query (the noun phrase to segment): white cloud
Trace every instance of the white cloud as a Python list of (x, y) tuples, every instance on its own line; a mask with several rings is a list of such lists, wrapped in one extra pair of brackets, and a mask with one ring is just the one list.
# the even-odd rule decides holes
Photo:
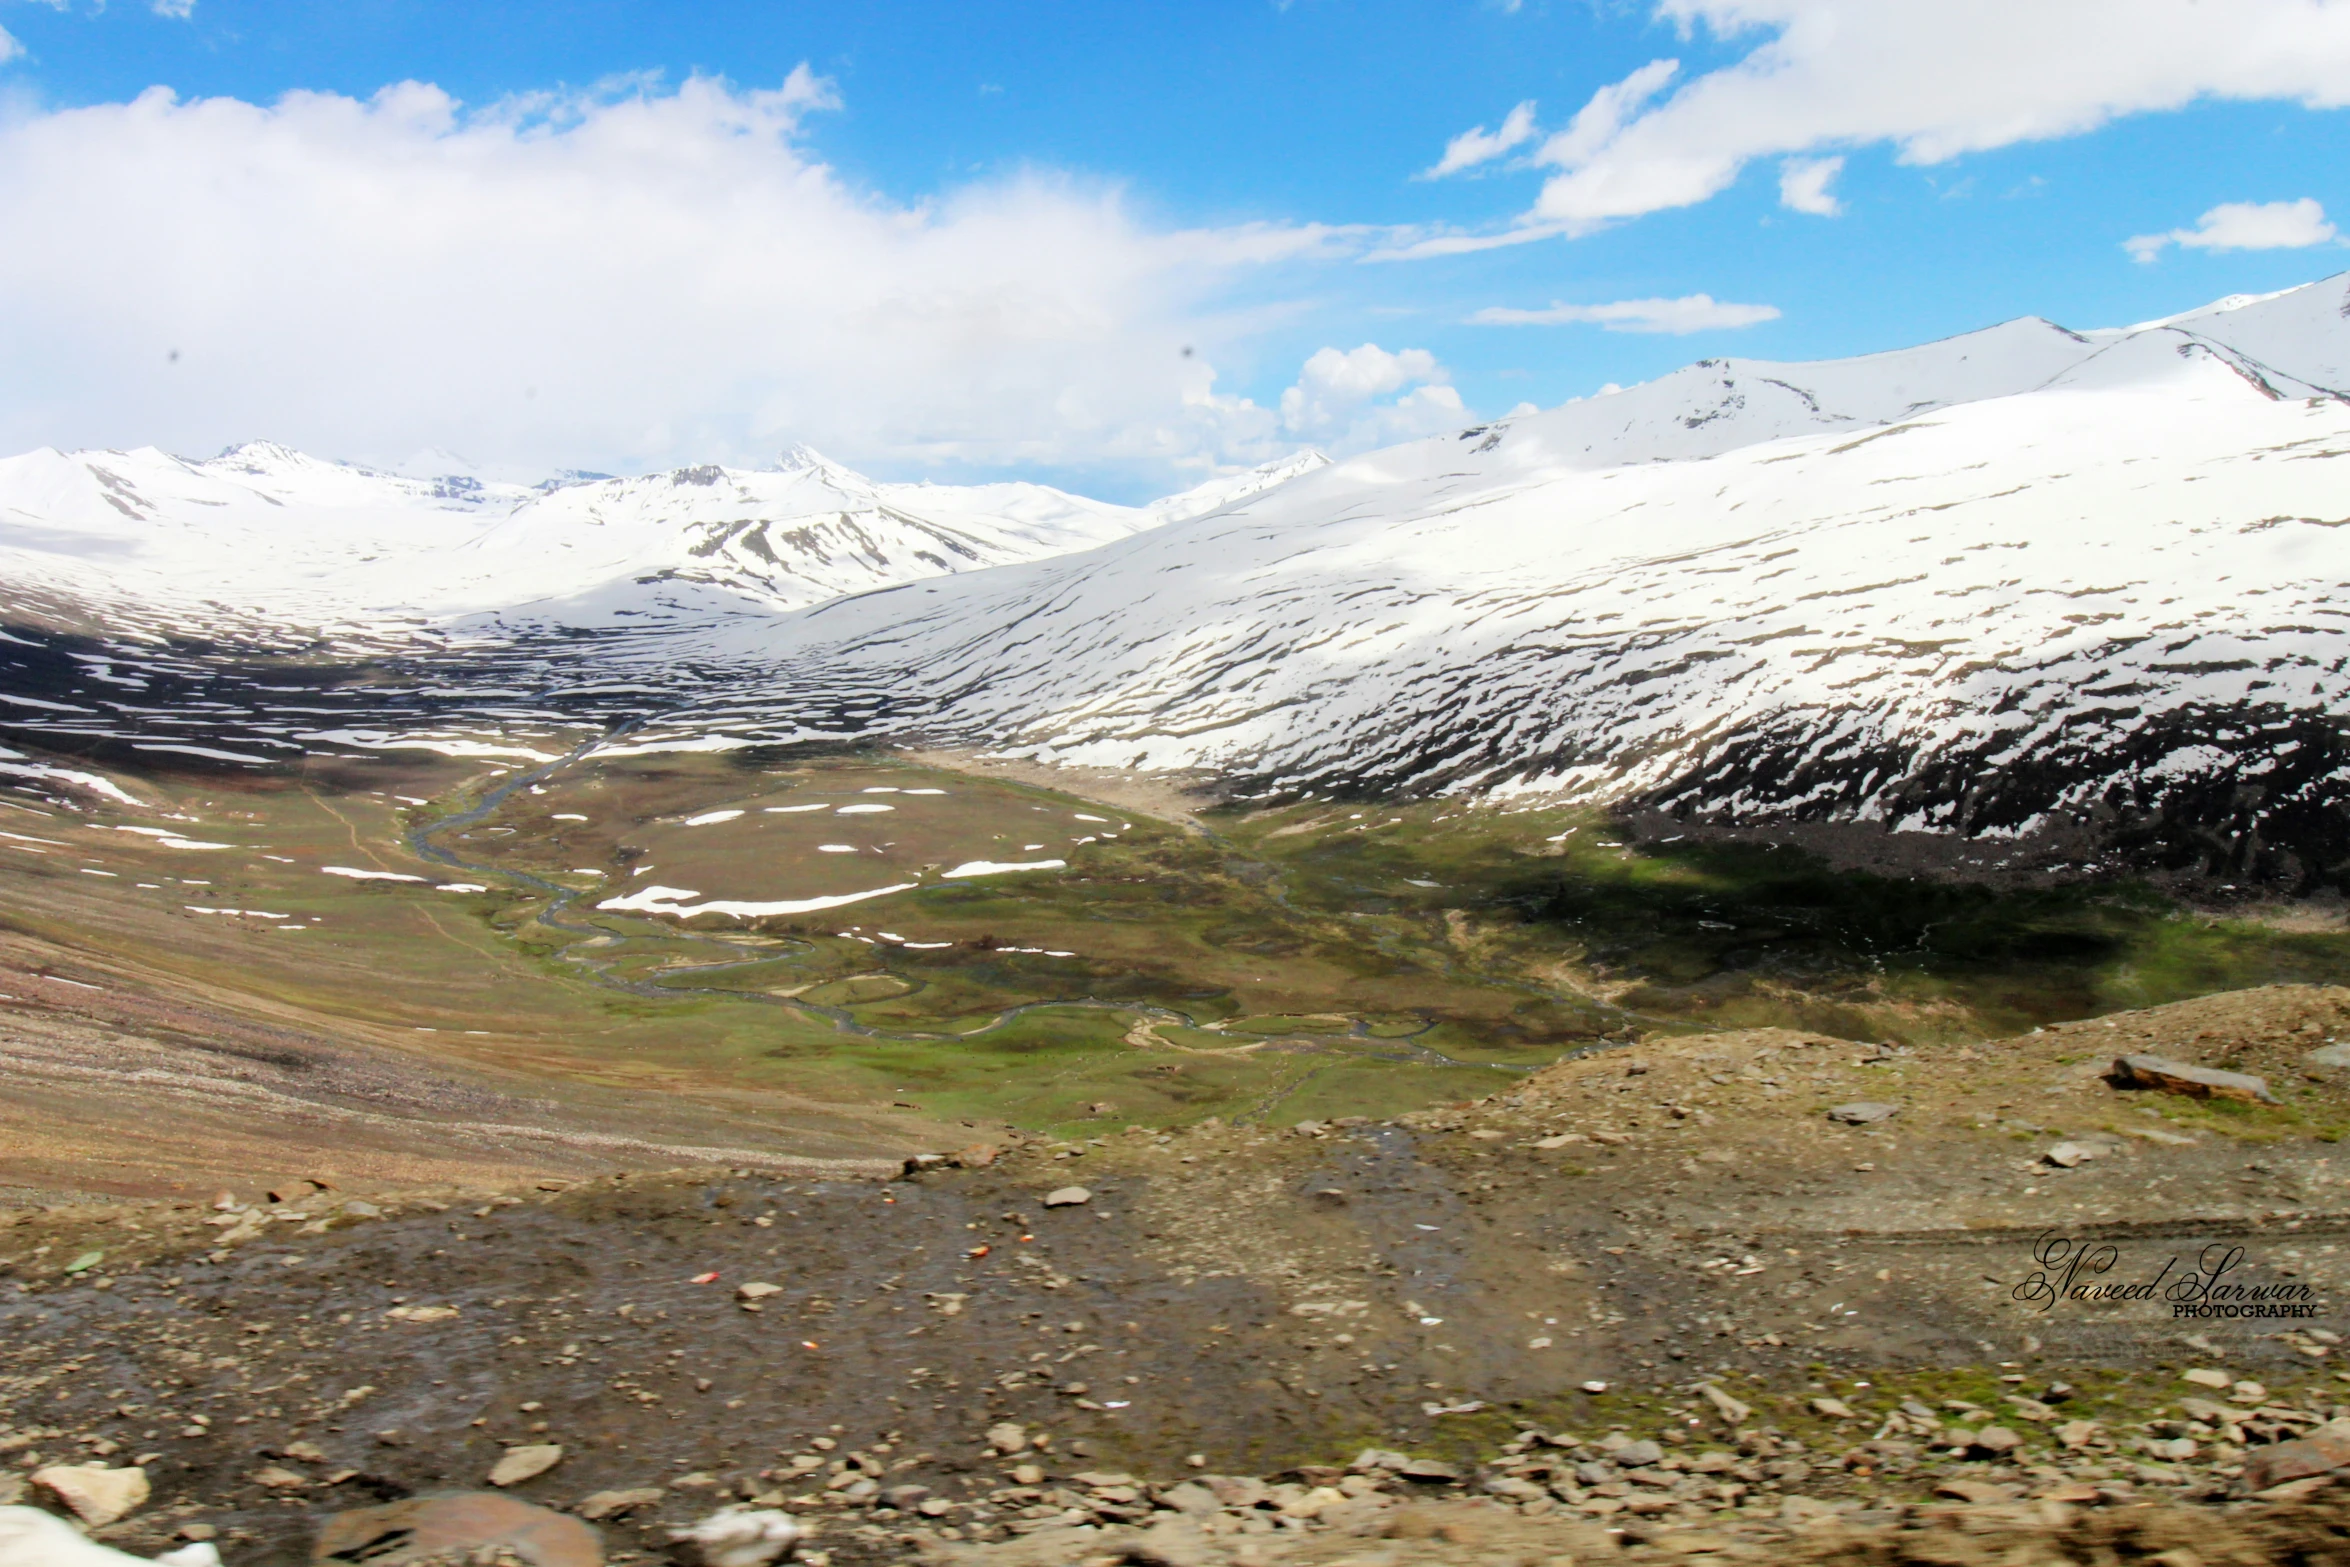
[(1482, 124), (1453, 138), (1447, 145), (1440, 161), (1417, 177), (1425, 179), (1440, 178), (1500, 156), (1535, 137), (1535, 103), (1530, 100), (1515, 105), (1496, 132), (1488, 133)]
[(1544, 309), (1490, 307), (1474, 313), (1468, 320), (1476, 324), (1505, 325), (1592, 323), (1611, 331), (1684, 335), (1704, 330), (1739, 328), (1779, 319), (1781, 312), (1774, 306), (1718, 302), (1705, 293), (1675, 298), (1655, 298), (1586, 305), (1555, 303)]
[(0, 28), (0, 64), (20, 55), (24, 52), (21, 44), (3, 28)]
[(177, 19), (186, 19), (190, 17), (194, 8), (195, 0), (152, 0), (152, 9), (156, 15)]
[(1700, 29), (1744, 55), (1730, 65), (1693, 77), (1659, 100), (1678, 63), (1659, 59), (1594, 94), (1570, 128), (1541, 144), (1533, 159), (1556, 170), (1518, 224), (1574, 234), (1642, 214), (1703, 202), (1728, 187), (1750, 161), (1890, 143), (1904, 163), (1934, 165), (1969, 152), (2088, 132), (2120, 116), (2181, 108), (2199, 99), (2296, 102), (2316, 109), (2350, 105), (2350, 4), (2329, 0), (1968, 0), (1651, 0), (1652, 16), (1693, 38)]
[(435, 445), (514, 469), (573, 465), (622, 471), (690, 460), (760, 461), (794, 440), (893, 471), (934, 464), (1161, 467), (1246, 456), (1216, 405), (1209, 356), (1263, 329), (1233, 296), (1272, 287), (1284, 265), (1353, 251), (1349, 231), (1267, 225), (1169, 231), (1144, 224), (1113, 189), (1029, 173), (906, 205), (856, 189), (805, 151), (801, 122), (835, 100), (803, 67), (775, 91), (742, 90), (712, 79), (530, 98), (468, 111), (435, 87), (407, 82), (366, 99), (298, 92), (267, 106), (150, 91), (132, 102), (0, 117), (0, 203), (16, 241), (0, 252), (0, 447), (155, 444), (190, 452), (262, 435), (334, 456), (391, 461)]
[(1298, 381), (1279, 398), (1280, 428), (1292, 439), (1310, 441), (1336, 451), (1358, 451), (1457, 428), (1467, 412), (1444, 367), (1427, 350), (1407, 349), (1392, 353), (1368, 342), (1352, 350), (1322, 347), (1304, 363)]
[(1782, 205), (1794, 211), (1812, 215), (1832, 217), (1841, 215), (1844, 206), (1828, 189), (1842, 169), (1845, 161), (1841, 156), (1820, 158), (1789, 159), (1781, 168), (1780, 197)]
[(2134, 236), (2123, 245), (2140, 263), (2150, 263), (2169, 245), (2218, 251), (2301, 248), (2327, 243), (2338, 236), (2317, 200), (2305, 198), (2295, 201), (2220, 204), (2202, 214), (2194, 229), (2176, 229), (2166, 233)]

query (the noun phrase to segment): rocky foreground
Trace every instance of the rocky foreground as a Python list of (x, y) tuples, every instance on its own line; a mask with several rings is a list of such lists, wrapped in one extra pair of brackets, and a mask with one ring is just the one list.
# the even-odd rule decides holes
[(915, 1160), (894, 1180), (744, 1167), (436, 1191), (236, 1190), (186, 1201), (24, 1206), (0, 1218), (0, 1504), (143, 1559), (265, 1567), (309, 1561), (639, 1563), (1223, 1564), (1523, 1563), (1729, 1555), (1820, 1562), (2350, 1562), (2350, 1373), (2337, 1371), (2349, 1219), (2334, 1151), (2350, 1107), (2332, 1052), (2350, 1033), (2350, 991), (2283, 986), (1967, 1047), (1903, 1051), (1781, 1031), (1665, 1038), (1559, 1064), (1499, 1098), (1378, 1122), (1122, 1129), (1079, 1140), (1008, 1138)]

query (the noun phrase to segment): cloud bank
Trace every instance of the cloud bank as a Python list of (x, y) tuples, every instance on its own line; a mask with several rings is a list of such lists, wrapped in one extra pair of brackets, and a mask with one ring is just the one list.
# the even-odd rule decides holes
[[(2125, 115), (2181, 108), (2201, 99), (2287, 101), (2318, 109), (2350, 105), (2350, 4), (2330, 0), (1969, 0), (1653, 0), (1651, 16), (1693, 42), (1700, 32), (1745, 53), (1731, 65), (1684, 80), (1679, 60), (1660, 58), (1595, 93), (1567, 127), (1543, 140), (1528, 156), (1552, 172), (1516, 230), (1539, 235), (1580, 233), (1649, 213), (1697, 204), (1727, 189), (1751, 161), (1783, 158), (1781, 199), (1790, 209), (1832, 217), (1839, 206), (1826, 189), (1845, 150), (1889, 144), (1902, 162), (1930, 166), (1971, 152), (2084, 133)], [(1454, 239), (1418, 254), (1447, 254), (1479, 246)]]
[(2327, 220), (2320, 202), (2305, 198), (2296, 201), (2221, 204), (2203, 213), (2194, 228), (2130, 237), (2123, 245), (2139, 263), (2152, 263), (2167, 246), (2219, 251), (2306, 248), (2337, 239), (2336, 225)]
[[(527, 470), (571, 465), (626, 470), (688, 460), (758, 461), (799, 440), (852, 460), (893, 464), (1164, 467), (1258, 460), (1282, 434), (1278, 417), (1233, 419), (1207, 355), (1251, 330), (1223, 302), (1240, 281), (1341, 251), (1341, 234), (1307, 225), (1155, 230), (1112, 189), (1029, 174), (906, 205), (854, 189), (802, 147), (802, 122), (835, 104), (830, 86), (801, 68), (777, 89), (747, 90), (711, 78), (534, 97), (470, 111), (430, 84), (402, 83), (366, 99), (296, 92), (268, 106), (151, 91), (128, 103), (23, 115), (0, 123), (0, 200), (14, 240), (0, 251), (0, 447), (150, 444), (191, 452), (261, 435), (335, 456), (390, 462), (435, 445)], [(1305, 408), (1331, 407), (1308, 375)]]

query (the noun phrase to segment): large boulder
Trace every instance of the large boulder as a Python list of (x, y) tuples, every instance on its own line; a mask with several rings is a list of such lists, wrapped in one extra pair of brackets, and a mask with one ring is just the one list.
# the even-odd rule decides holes
[(501, 1546), (538, 1567), (603, 1567), (604, 1557), (599, 1531), (577, 1519), (491, 1492), (433, 1494), (338, 1514), (325, 1521), (311, 1555), (315, 1564), (364, 1561), (371, 1567), (399, 1567), (449, 1553), (491, 1551)]
[(2134, 1054), (2119, 1057), (2115, 1064), (2115, 1075), (2124, 1085), (2201, 1098), (2220, 1098), (2270, 1104), (2278, 1102), (2262, 1077), (2207, 1068), (2152, 1055)]

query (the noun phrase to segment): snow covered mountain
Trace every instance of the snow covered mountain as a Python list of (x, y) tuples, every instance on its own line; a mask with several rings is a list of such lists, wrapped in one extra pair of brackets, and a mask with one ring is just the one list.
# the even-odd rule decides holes
[[(813, 459), (773, 475), (703, 471), (569, 486), (511, 501), (491, 487), (412, 497), (420, 556), (468, 562), (438, 606), (478, 611), (439, 623), (462, 640), (416, 653), (404, 718), (375, 708), (368, 739), (327, 701), (300, 719), (198, 659), (169, 677), (203, 693), (214, 735), (280, 747), (395, 742), (402, 721), (448, 725), (472, 688), (593, 719), (637, 718), (632, 747), (857, 736), (965, 743), (1057, 762), (1212, 772), (1238, 795), (1445, 793), (1573, 795), (1743, 825), (1809, 823), (1928, 832), (2310, 884), (2350, 867), (2350, 278), (2128, 328), (2078, 333), (2031, 318), (1898, 353), (1805, 365), (1709, 360), (1643, 386), (1329, 465), (1308, 457), (1131, 512), (1028, 487), (874, 486)], [(50, 528), (20, 546), (58, 573), (82, 527), (154, 526), (164, 486), (243, 483), (200, 464), (157, 471), (36, 453), (46, 499), (0, 464), (7, 527)], [(52, 705), (8, 726), (21, 737), (134, 733), (146, 720), (60, 654), (26, 690)], [(660, 617), (612, 607), (688, 587)], [(452, 554), (423, 536), (436, 526), (464, 535)], [(259, 499), (212, 513), (266, 518)], [(140, 655), (109, 648), (114, 679)]]
[[(2027, 321), (1905, 352), (1809, 366), (1712, 361), (1639, 389), (1326, 467), (1261, 496), (1081, 555), (862, 596), (766, 625), (706, 627), (689, 640), (738, 693), (676, 714), (673, 733), (804, 734), (811, 693), (855, 691), (892, 726), (1070, 764), (1214, 770), (1244, 794), (1562, 791), (1737, 822), (1840, 821), (2054, 841), (2296, 876), (2350, 862), (2350, 742), (2350, 400), (2350, 290), (2339, 280), (2137, 329), (2084, 334)], [(927, 709), (906, 705), (918, 690), (954, 693)]]
[(573, 622), (746, 600), (768, 610), (795, 608), (879, 586), (1090, 548), (1259, 489), (1323, 461), (1316, 453), (1223, 479), (1144, 508), (1119, 507), (1028, 482), (957, 486), (877, 483), (801, 448), (767, 471), (698, 466), (643, 477), (560, 480), (534, 486), (485, 480), (445, 454), (429, 453), (393, 472), (319, 460), (276, 445), (254, 442), (201, 462), (156, 452), (38, 452), (0, 461), (0, 582), (123, 611), (162, 630), (217, 633), (230, 628), (357, 630), (496, 611), (532, 611)]

